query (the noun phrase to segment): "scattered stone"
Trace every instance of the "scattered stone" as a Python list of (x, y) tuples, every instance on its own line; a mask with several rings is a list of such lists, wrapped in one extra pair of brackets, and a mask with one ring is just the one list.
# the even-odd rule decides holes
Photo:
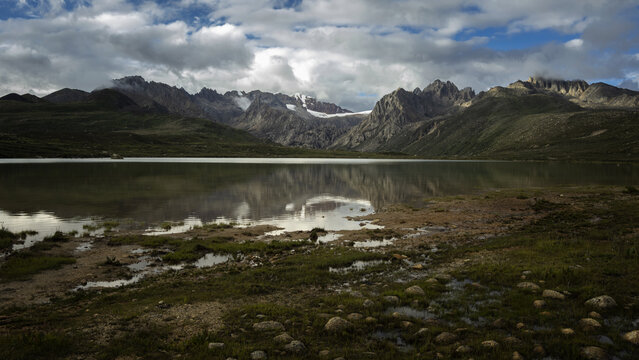
[(416, 308), (420, 307), (419, 306), (419, 300), (414, 300), (412, 301), (411, 302), (411, 307)]
[(516, 285), (516, 287), (521, 289), (528, 290), (537, 291), (541, 289), (537, 284), (530, 282), (521, 282)]
[(507, 322), (502, 318), (499, 318), (492, 322), (492, 327), (497, 328), (504, 328), (507, 326)]
[(498, 347), (499, 345), (499, 343), (493, 340), (486, 340), (481, 343), (483, 347), (488, 348), (489, 348), (493, 349)]
[(263, 351), (259, 350), (257, 351), (253, 351), (250, 355), (251, 359), (254, 360), (262, 360), (267, 359), (267, 354)]
[(428, 283), (427, 284), (431, 285), (435, 285), (439, 284), (439, 281), (437, 279), (433, 278), (430, 278), (424, 282)]
[(521, 340), (515, 337), (511, 336), (504, 338), (505, 339), (503, 341), (507, 344), (511, 345), (515, 345), (521, 343)]
[(553, 314), (551, 312), (547, 311), (542, 311), (544, 312), (540, 312), (540, 315), (547, 317), (551, 317)]
[(208, 344), (208, 348), (212, 350), (215, 349), (219, 349), (224, 347), (224, 343), (218, 342), (212, 342)]
[(373, 317), (369, 316), (367, 317), (366, 317), (364, 321), (367, 323), (372, 324), (372, 323), (376, 323), (377, 321), (377, 319)]
[(347, 319), (353, 321), (357, 321), (363, 319), (363, 315), (359, 313), (352, 313), (348, 315), (347, 314)]
[(283, 344), (289, 343), (294, 340), (293, 337), (288, 334), (289, 333), (284, 332), (274, 337), (273, 340), (276, 342)]
[(557, 291), (547, 289), (543, 291), (542, 296), (548, 298), (549, 298), (560, 300), (564, 300), (565, 299), (565, 295)]
[(618, 306), (617, 305), (616, 301), (611, 297), (607, 295), (603, 295), (587, 300), (585, 303), (585, 305), (597, 308), (603, 310), (611, 308)]
[(449, 282), (453, 279), (451, 275), (442, 273), (443, 274), (439, 274), (435, 275), (435, 277), (438, 281), (443, 282)]
[(283, 331), (284, 327), (282, 323), (275, 321), (265, 321), (253, 324), (253, 329), (256, 331), (264, 332), (271, 331)]
[(519, 353), (520, 352), (515, 351), (512, 356), (512, 360), (524, 360), (523, 356)]
[(588, 313), (588, 316), (591, 318), (598, 319), (602, 319), (602, 317), (598, 312), (592, 311)]
[(525, 275), (531, 275), (532, 273), (533, 272), (529, 270), (526, 270), (522, 271), (522, 274)]
[(598, 329), (601, 328), (601, 324), (596, 320), (591, 318), (584, 318), (580, 320), (579, 319), (579, 324), (583, 331), (590, 332)]
[(394, 318), (398, 318), (402, 317), (402, 314), (398, 312), (394, 312), (390, 315)]
[(463, 354), (468, 353), (472, 351), (472, 349), (470, 346), (466, 345), (460, 345), (455, 351), (456, 353)]
[(266, 318), (266, 315), (262, 314), (257, 314), (256, 317), (258, 319), (262, 319)]
[(402, 321), (401, 323), (401, 327), (404, 328), (408, 328), (412, 326), (413, 324), (412, 322), (408, 321)]
[(365, 301), (364, 299), (363, 306), (369, 308), (367, 307), (371, 307), (374, 306), (374, 302), (372, 300), (368, 299), (366, 299)]
[(534, 353), (540, 356), (544, 356), (546, 352), (545, 351), (544, 347), (540, 344), (535, 344), (533, 348), (533, 353)]
[(454, 331), (455, 334), (459, 334), (460, 335), (465, 333), (468, 332), (468, 328), (456, 328)]
[(449, 344), (457, 340), (458, 336), (454, 334), (449, 332), (443, 332), (441, 333), (435, 337), (434, 341), (438, 344)]
[(429, 332), (428, 328), (420, 328), (415, 334), (415, 336), (419, 337), (426, 336)]
[(608, 337), (604, 335), (601, 335), (597, 338), (600, 343), (608, 345), (614, 345), (614, 342)]
[(324, 328), (326, 331), (333, 332), (339, 332), (348, 329), (349, 329), (354, 326), (353, 325), (352, 323), (346, 320), (339, 317), (334, 317), (330, 319), (329, 319)]
[(516, 324), (516, 328), (520, 330), (524, 328), (525, 326), (525, 324), (521, 322), (520, 322)]
[(543, 300), (536, 300), (533, 302), (533, 306), (538, 309), (542, 308), (546, 306), (546, 302)]
[(423, 264), (419, 263), (421, 264), (414, 264), (411, 268), (415, 270), (423, 270), (424, 268)]
[(384, 301), (390, 303), (394, 304), (398, 304), (399, 302), (399, 297), (392, 295), (388, 296), (385, 296), (383, 297)]
[(420, 286), (416, 285), (415, 285), (410, 287), (405, 290), (405, 293), (409, 295), (414, 295), (421, 296), (425, 295), (425, 293), (423, 289)]
[(326, 349), (319, 351), (318, 356), (322, 358), (325, 358), (329, 356), (330, 354), (330, 350)]
[(583, 357), (590, 360), (606, 360), (609, 358), (608, 355), (605, 350), (599, 347), (591, 346), (587, 346), (589, 347), (582, 348), (581, 352), (580, 352)]
[(408, 258), (408, 256), (400, 254), (394, 254), (391, 256), (395, 259), (399, 260), (403, 260)]
[(624, 334), (623, 337), (626, 340), (636, 345), (639, 345), (639, 330), (635, 330)]
[(293, 340), (288, 344), (284, 347), (286, 351), (291, 353), (300, 354), (306, 352), (306, 347), (302, 342), (297, 340)]
[(563, 328), (560, 330), (563, 335), (565, 335), (570, 336), (575, 334), (575, 331), (573, 329), (569, 328)]

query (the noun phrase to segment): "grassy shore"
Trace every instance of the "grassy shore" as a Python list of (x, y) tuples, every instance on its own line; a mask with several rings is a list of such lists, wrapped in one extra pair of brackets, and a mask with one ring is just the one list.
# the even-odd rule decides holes
[[(472, 359), (554, 358), (559, 359), (606, 358), (633, 359), (639, 357), (639, 347), (627, 333), (639, 329), (639, 196), (633, 188), (583, 187), (500, 191), (478, 195), (428, 199), (420, 206), (395, 205), (359, 219), (384, 226), (383, 230), (342, 231), (340, 239), (325, 243), (313, 241), (323, 230), (259, 237), (273, 227), (204, 226), (186, 233), (151, 237), (114, 230), (102, 238), (74, 238), (7, 256), (1, 263), (0, 356), (9, 359), (81, 358), (86, 359), (142, 358), (159, 359), (248, 359), (262, 351), (271, 359), (303, 358), (320, 359), (430, 359), (437, 358)], [(228, 257), (228, 261), (209, 267), (159, 271), (128, 287), (69, 291), (78, 285), (136, 275), (128, 266), (150, 255), (155, 270), (176, 264), (191, 264), (209, 252)], [(42, 258), (71, 258), (77, 264), (27, 270), (14, 276), (25, 253)], [(615, 300), (615, 306), (599, 307), (585, 303), (604, 294)], [(85, 254), (73, 251), (76, 242), (92, 240), (95, 248)], [(368, 240), (388, 240), (385, 247), (362, 247)], [(143, 255), (132, 251), (139, 248), (148, 249)], [(45, 292), (36, 284), (48, 284)]]

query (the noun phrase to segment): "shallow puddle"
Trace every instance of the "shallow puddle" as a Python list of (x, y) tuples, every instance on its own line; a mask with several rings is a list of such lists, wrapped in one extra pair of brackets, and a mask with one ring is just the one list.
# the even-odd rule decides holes
[(224, 255), (212, 253), (209, 253), (199, 259), (193, 265), (198, 268), (202, 268), (211, 267), (220, 264), (228, 262), (232, 260), (232, 256), (228, 255)]
[(392, 245), (396, 239), (394, 238), (390, 238), (392, 239), (376, 240), (370, 240), (354, 242), (353, 247), (358, 248), (373, 248), (382, 247), (390, 245)]
[(391, 315), (394, 313), (398, 313), (404, 316), (416, 319), (424, 320), (435, 319), (437, 315), (427, 310), (420, 310), (412, 308), (408, 306), (402, 306), (398, 307), (391, 307), (386, 310), (385, 314)]
[(326, 234), (321, 236), (318, 236), (317, 242), (322, 244), (332, 242), (337, 240), (343, 236), (344, 235), (336, 233), (330, 232)]
[(329, 267), (329, 272), (336, 273), (347, 273), (355, 271), (360, 271), (366, 269), (364, 268), (380, 265), (388, 262), (389, 261), (377, 260), (371, 260), (367, 261), (357, 261), (353, 262), (350, 266), (346, 267), (337, 268)]

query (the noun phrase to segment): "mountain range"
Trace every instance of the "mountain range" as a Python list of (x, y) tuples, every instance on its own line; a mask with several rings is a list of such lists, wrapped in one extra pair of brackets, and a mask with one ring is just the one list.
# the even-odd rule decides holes
[(88, 110), (86, 106), (117, 113), (117, 117), (173, 119), (171, 129), (176, 129), (175, 119), (203, 119), (252, 142), (305, 149), (328, 149), (337, 151), (384, 152), (424, 157), (453, 158), (604, 160), (639, 160), (639, 93), (602, 83), (589, 84), (581, 80), (571, 81), (532, 77), (525, 81), (518, 80), (506, 87), (497, 86), (477, 94), (470, 88), (459, 89), (453, 82), (436, 80), (425, 88), (408, 91), (400, 88), (382, 97), (369, 112), (354, 113), (335, 104), (321, 101), (301, 94), (289, 95), (258, 91), (221, 93), (205, 87), (194, 95), (181, 88), (146, 80), (137, 75), (114, 80), (110, 87), (88, 92), (72, 89), (63, 89), (40, 98), (30, 94), (9, 94), (0, 99), (0, 132), (15, 137), (16, 128), (6, 128), (17, 115), (6, 110), (19, 108), (16, 112), (22, 115), (20, 135), (27, 136), (29, 131), (26, 114), (35, 111), (41, 122), (65, 120), (55, 116), (62, 109), (71, 113)]

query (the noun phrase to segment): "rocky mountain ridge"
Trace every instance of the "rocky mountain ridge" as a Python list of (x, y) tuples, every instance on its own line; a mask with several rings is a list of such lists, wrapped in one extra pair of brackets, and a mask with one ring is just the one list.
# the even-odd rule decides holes
[(353, 128), (333, 145), (334, 148), (345, 148), (366, 151), (374, 151), (380, 148), (394, 136), (410, 125), (457, 111), (464, 104), (472, 100), (476, 96), (471, 88), (458, 89), (451, 81), (444, 82), (436, 80), (422, 90), (418, 88), (410, 92), (400, 88), (385, 96), (377, 102), (370, 115), (359, 124)]

